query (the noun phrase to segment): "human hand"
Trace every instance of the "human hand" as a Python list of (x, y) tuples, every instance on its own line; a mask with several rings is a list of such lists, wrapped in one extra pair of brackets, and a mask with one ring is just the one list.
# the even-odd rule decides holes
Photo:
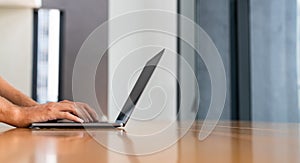
[(77, 112), (77, 116), (78, 116), (84, 120), (84, 122), (98, 122), (99, 120), (99, 118), (97, 114), (88, 104), (80, 102), (74, 102), (66, 100), (62, 101), (59, 103), (64, 103), (74, 105), (75, 109), (76, 107)]
[(16, 121), (13, 125), (19, 127), (28, 127), (31, 123), (36, 122), (43, 122), (51, 120), (61, 119), (65, 119), (81, 123), (85, 122), (98, 121), (98, 117), (95, 111), (88, 106), (87, 104), (83, 103), (67, 101), (63, 101), (59, 102), (50, 102), (45, 104), (41, 104), (31, 107), (23, 107), (19, 109), (19, 112), (18, 117)]

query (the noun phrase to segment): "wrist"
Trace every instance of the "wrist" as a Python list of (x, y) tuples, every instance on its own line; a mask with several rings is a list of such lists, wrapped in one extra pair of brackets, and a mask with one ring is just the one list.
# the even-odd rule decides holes
[(10, 113), (9, 114), (11, 118), (12, 116), (12, 121), (15, 123), (19, 121), (21, 116), (21, 107), (20, 107), (16, 105), (13, 106), (9, 109)]
[(10, 117), (12, 117), (8, 123), (9, 124), (10, 124), (17, 127), (28, 127), (30, 125), (32, 116), (30, 116), (30, 113), (29, 113), (31, 109), (30, 107), (25, 107), (15, 106), (9, 109), (10, 113), (9, 112)]
[(1, 121), (10, 125), (17, 126), (19, 120), (21, 115), (20, 111), (20, 107), (19, 107), (15, 105), (9, 105), (11, 106), (6, 106), (6, 108), (3, 113), (2, 111), (1, 117)]
[(15, 115), (15, 119), (14, 120), (15, 124), (13, 124), (17, 127), (28, 127), (30, 125), (31, 119), (30, 119), (31, 117), (29, 113), (31, 109), (29, 108), (31, 107), (22, 107), (18, 106), (14, 109), (11, 109), (14, 111), (12, 111), (13, 113), (11, 114)]

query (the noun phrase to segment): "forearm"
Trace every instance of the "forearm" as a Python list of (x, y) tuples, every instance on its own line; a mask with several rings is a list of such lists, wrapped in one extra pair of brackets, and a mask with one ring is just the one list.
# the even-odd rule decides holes
[(12, 86), (10, 84), (0, 77), (0, 96), (1, 96), (5, 98), (14, 104), (20, 106), (26, 106), (24, 107), (34, 106), (38, 104), (38, 103), (29, 97), (24, 94), (23, 93)]

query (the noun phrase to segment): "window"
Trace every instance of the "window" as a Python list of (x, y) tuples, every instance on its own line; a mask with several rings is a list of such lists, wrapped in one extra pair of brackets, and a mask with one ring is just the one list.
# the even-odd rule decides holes
[(59, 10), (51, 9), (50, 10), (46, 9), (38, 9), (35, 14), (35, 42), (36, 47), (35, 50), (35, 67), (34, 71), (36, 71), (34, 77), (34, 81), (33, 96), (38, 102), (43, 103), (51, 101), (58, 101), (59, 83), (59, 69), (60, 47), (60, 16), (61, 14)]
[[(190, 2), (180, 1), (180, 13), (192, 19), (204, 29), (210, 36), (219, 50), (223, 60), (227, 75), (227, 79), (228, 91), (226, 103), (222, 117), (224, 119), (261, 121), (284, 122), (299, 122), (300, 118), (300, 0), (200, 0), (196, 0), (194, 5)], [(200, 89), (200, 105), (198, 115), (199, 120), (205, 118), (210, 101), (210, 80), (205, 66), (200, 58), (194, 58), (195, 62), (195, 71), (197, 76)], [(182, 43), (179, 52), (184, 56), (190, 55), (191, 51), (186, 50)], [(184, 79), (184, 72), (180, 71), (179, 76)], [(182, 30), (179, 34), (184, 35), (184, 32), (191, 32)], [(195, 39), (197, 43), (197, 36), (195, 33)], [(194, 14), (190, 13), (194, 10)]]
[(299, 42), (297, 34), (297, 0), (267, 0), (263, 1), (259, 0), (250, 0), (250, 44), (251, 82), (251, 102), (252, 120), (257, 121), (297, 122), (299, 119), (299, 93), (298, 89), (299, 77), (297, 70), (299, 69), (299, 65), (297, 62), (297, 58), (299, 58), (299, 53), (297, 54)]

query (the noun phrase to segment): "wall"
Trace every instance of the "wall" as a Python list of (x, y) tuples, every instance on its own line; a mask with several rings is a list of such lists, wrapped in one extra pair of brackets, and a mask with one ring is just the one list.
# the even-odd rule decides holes
[[(100, 25), (106, 21), (108, 17), (108, 0), (84, 0), (86, 1), (78, 0), (44, 0), (42, 7), (45, 8), (56, 8), (61, 9), (64, 13), (64, 23), (62, 63), (61, 72), (62, 77), (60, 81), (61, 90), (60, 93), (61, 99), (66, 99), (73, 100), (72, 87), (72, 76), (74, 64), (77, 54), (82, 44), (92, 31), (96, 29)], [(89, 102), (88, 97), (83, 94), (81, 101), (88, 102), (92, 107), (97, 108), (98, 104), (100, 105), (103, 112), (106, 113), (107, 105), (107, 55), (101, 61), (98, 67), (95, 84), (96, 88), (98, 103), (94, 101)], [(83, 79), (82, 81), (84, 86), (84, 81), (89, 79)], [(107, 44), (107, 42), (101, 42), (101, 44)], [(86, 65), (90, 65), (87, 62)]]
[(0, 67), (0, 75), (7, 80), (13, 85), (24, 93), (29, 96), (31, 95), (32, 71), (32, 48), (33, 14), (32, 9), (28, 8), (20, 8), (16, 9), (10, 8), (1, 8), (0, 11)]
[[(161, 48), (146, 48), (143, 46), (150, 46), (150, 45), (166, 47), (169, 51), (163, 57), (160, 66), (167, 67), (173, 72), (175, 72), (175, 76), (171, 76), (170, 73), (158, 69), (154, 73), (145, 90), (135, 110), (129, 123), (135, 122), (135, 120), (148, 119), (151, 117), (155, 119), (172, 120), (176, 119), (176, 61), (176, 55), (172, 55), (170, 51), (176, 52), (176, 37), (171, 38), (167, 38), (157, 33), (149, 33), (145, 32), (143, 33), (132, 34), (121, 39), (109, 49), (109, 119), (114, 120), (125, 101), (138, 76), (140, 68), (142, 68), (148, 59), (156, 54)], [(131, 0), (123, 1), (111, 0), (109, 3), (109, 18), (111, 19), (119, 17), (124, 14), (136, 11), (148, 9), (157, 9), (176, 13), (177, 9), (176, 0), (150, 0)], [(159, 22), (159, 17), (145, 17), (141, 16), (135, 20), (131, 20), (131, 26), (148, 25), (150, 26)], [(177, 30), (176, 15), (167, 21), (170, 21), (170, 30), (174, 32)], [(111, 25), (109, 27), (109, 36), (111, 36), (122, 28), (122, 25), (117, 26)], [(110, 37), (109, 43), (116, 41)], [(162, 104), (167, 107), (162, 108)]]
[[(194, 119), (197, 112), (197, 102), (199, 102), (198, 97), (199, 99), (196, 89), (198, 89), (198, 85), (196, 79), (195, 73), (189, 73), (189, 68), (195, 72), (195, 60), (196, 58), (195, 53), (195, 49), (182, 40), (181, 40), (179, 44), (180, 48), (180, 53), (184, 60), (179, 60), (179, 79), (181, 84), (180, 89), (186, 91), (182, 91), (182, 95), (180, 103), (181, 104), (179, 109), (185, 110), (181, 112), (180, 119), (184, 120), (185, 119), (190, 119), (188, 120)], [(194, 21), (196, 16), (195, 7), (195, 1), (188, 1), (180, 0), (180, 14), (186, 18), (191, 19), (189, 20)], [(191, 42), (195, 43), (195, 39), (196, 33), (195, 29), (191, 30), (189, 26), (188, 28), (181, 20), (180, 25), (180, 37), (185, 38), (190, 38)], [(188, 65), (185, 65), (187, 61)]]

